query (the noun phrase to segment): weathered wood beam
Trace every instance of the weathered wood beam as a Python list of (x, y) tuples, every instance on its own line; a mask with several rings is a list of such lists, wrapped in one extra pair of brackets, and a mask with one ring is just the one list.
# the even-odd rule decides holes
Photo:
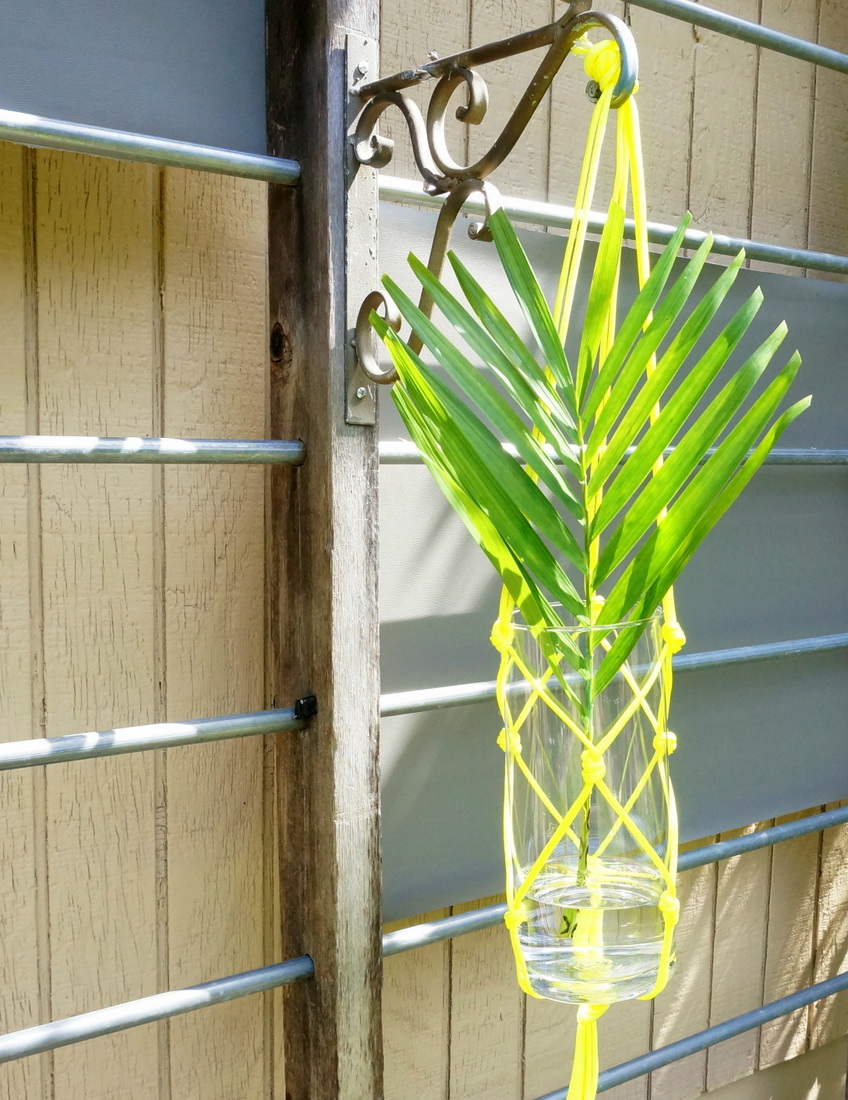
[[(371, 169), (355, 172), (346, 140), (347, 86), (346, 40), (355, 51), (377, 36), (377, 0), (267, 0), (267, 69), (269, 152), (297, 158), (303, 169), (299, 188), (270, 188), (270, 365), (271, 435), (305, 440), (309, 459), (298, 470), (270, 471), (269, 565), (271, 586), (269, 671), (271, 700), (315, 694), (319, 711), (304, 734), (279, 740), (277, 763), (281, 835), (281, 889), (283, 958), (308, 953), (315, 963), (315, 980), (287, 993), (284, 1004), (286, 1100), (367, 1100), (382, 1097), (380, 917), (377, 768), (378, 711), (376, 557), (377, 449), (375, 427), (345, 424), (345, 361), (350, 310), (376, 283), (376, 190)], [(350, 190), (372, 187), (374, 200), (350, 199)]]

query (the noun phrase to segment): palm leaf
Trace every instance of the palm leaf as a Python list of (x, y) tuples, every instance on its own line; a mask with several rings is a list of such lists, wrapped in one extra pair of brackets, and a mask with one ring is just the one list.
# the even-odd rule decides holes
[[(681, 225), (621, 322), (608, 350), (602, 355), (602, 335), (616, 304), (624, 211), (612, 207), (596, 257), (574, 372), (570, 368), (547, 302), (520, 242), (502, 209), (488, 219), (494, 242), (515, 303), (529, 326), (535, 346), (522, 339), (483, 286), (453, 254), (449, 258), (461, 292), (455, 296), (414, 257), (413, 271), (443, 316), (430, 320), (390, 279), (385, 284), (405, 319), (445, 373), (449, 385), (376, 316), (371, 316), (399, 372), (393, 394), (403, 420), (446, 496), (502, 577), (510, 595), (531, 625), (561, 623), (559, 604), (578, 622), (604, 625), (625, 622), (593, 675), (572, 642), (561, 641), (567, 663), (592, 679), (590, 695), (602, 690), (631, 652), (650, 615), (697, 548), (745, 486), (781, 433), (807, 404), (801, 401), (782, 414), (778, 409), (798, 370), (798, 355), (761, 388), (786, 326), (781, 326), (743, 363), (729, 372), (726, 365), (754, 319), (763, 297), (755, 291), (696, 357), (695, 350), (718, 315), (745, 257), (740, 254), (685, 314), (712, 244), (709, 238), (676, 276), (673, 267), (689, 218)], [(723, 370), (728, 372), (721, 390), (701, 408), (708, 391)], [(662, 409), (657, 406), (676, 379), (678, 383)], [(595, 597), (606, 597), (599, 614)]]

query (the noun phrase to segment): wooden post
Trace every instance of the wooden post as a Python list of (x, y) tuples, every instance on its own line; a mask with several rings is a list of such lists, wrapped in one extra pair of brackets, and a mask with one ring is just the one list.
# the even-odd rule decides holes
[[(372, 170), (354, 171), (346, 138), (347, 112), (346, 41), (355, 51), (373, 43), (377, 28), (377, 0), (267, 0), (267, 57), (269, 152), (299, 159), (303, 178), (298, 189), (270, 189), (270, 387), (272, 435), (305, 440), (308, 458), (301, 469), (271, 472), (269, 550), (271, 606), (270, 695), (274, 704), (309, 695), (317, 697), (318, 712), (305, 734), (280, 736), (277, 760), (281, 839), (280, 869), (283, 958), (308, 953), (315, 963), (315, 981), (288, 990), (284, 1003), (286, 1100), (371, 1100), (382, 1096), (380, 1013), (381, 970), (377, 766), (378, 712), (377, 559), (376, 522), (377, 458), (375, 427), (345, 423), (345, 361), (351, 311), (376, 281), (376, 190)], [(373, 190), (371, 204), (348, 200), (350, 188)]]

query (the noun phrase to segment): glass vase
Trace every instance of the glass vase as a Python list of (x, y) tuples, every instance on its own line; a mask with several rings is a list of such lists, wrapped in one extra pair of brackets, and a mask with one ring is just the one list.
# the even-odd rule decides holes
[[(499, 685), (499, 700), (505, 724), (506, 776), (505, 851), (507, 867), (507, 896), (513, 916), (512, 927), (523, 962), (525, 983), (538, 995), (555, 1000), (599, 1005), (652, 994), (659, 982), (664, 983), (673, 964), (673, 925), (669, 925), (676, 867), (676, 821), (666, 759), (675, 742), (666, 725), (670, 657), (663, 647), (661, 612), (645, 622), (640, 639), (611, 682), (595, 696), (592, 684), (601, 661), (623, 627), (566, 627), (561, 630), (530, 629), (516, 616)], [(577, 671), (562, 655), (566, 648), (581, 655)]]

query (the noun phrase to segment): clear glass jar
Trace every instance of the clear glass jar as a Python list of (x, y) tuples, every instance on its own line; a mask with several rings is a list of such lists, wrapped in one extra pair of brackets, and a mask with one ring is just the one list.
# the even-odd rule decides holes
[[(505, 818), (508, 896), (516, 899), (522, 916), (517, 931), (530, 985), (539, 995), (560, 1001), (600, 1004), (647, 995), (655, 988), (666, 930), (660, 901), (669, 886), (668, 835), (672, 798), (666, 759), (669, 742), (666, 726), (667, 692), (662, 664), (662, 620), (660, 611), (649, 621), (628, 659), (606, 688), (592, 699), (592, 680), (603, 657), (622, 627), (576, 627), (544, 632), (514, 620), (509, 675), (499, 696), (505, 723), (508, 811)], [(582, 674), (555, 656), (572, 642), (584, 658)]]

